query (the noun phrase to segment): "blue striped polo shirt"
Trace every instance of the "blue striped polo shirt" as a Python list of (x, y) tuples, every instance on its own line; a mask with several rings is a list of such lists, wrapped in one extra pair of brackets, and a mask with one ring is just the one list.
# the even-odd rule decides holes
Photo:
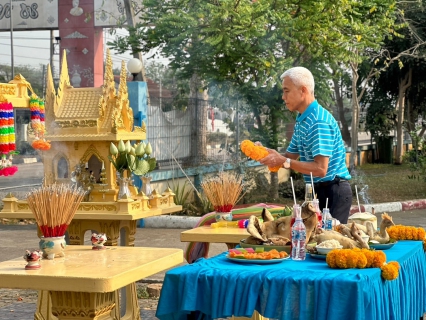
[[(346, 180), (352, 179), (346, 166), (346, 152), (339, 127), (334, 117), (315, 100), (308, 107), (302, 114), (298, 114), (296, 118), (296, 122), (293, 135), (290, 144), (287, 149), (287, 152), (297, 154), (300, 156), (299, 160), (303, 162), (310, 162), (314, 161), (314, 157), (319, 155), (329, 157), (329, 164), (326, 176), (322, 178), (318, 177), (313, 177), (314, 183), (333, 180), (336, 176)], [(311, 176), (303, 174), (306, 182), (311, 182)]]

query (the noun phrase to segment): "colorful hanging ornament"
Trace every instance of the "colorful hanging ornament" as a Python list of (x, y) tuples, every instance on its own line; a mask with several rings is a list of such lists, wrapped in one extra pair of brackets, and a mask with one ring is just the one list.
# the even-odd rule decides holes
[(13, 107), (11, 103), (3, 102), (0, 105), (0, 154), (9, 154), (9, 152), (16, 150), (15, 140), (14, 119)]
[(37, 137), (38, 137), (40, 130), (41, 125), (40, 122), (40, 113), (39, 100), (37, 96), (33, 95), (30, 99), (30, 108), (31, 122), (31, 126), (36, 136)]
[(18, 171), (18, 167), (12, 165), (12, 154), (9, 154), (9, 155), (8, 159), (7, 156), (4, 154), (3, 154), (1, 159), (0, 166), (0, 176), (9, 176), (13, 175)]
[(30, 100), (31, 124), (33, 130), (35, 135), (35, 139), (32, 143), (32, 148), (40, 150), (49, 150), (51, 146), (50, 141), (46, 141), (44, 138), (45, 130), (46, 132), (45, 125), (45, 114), (44, 101), (40, 99), (35, 95), (33, 95)]

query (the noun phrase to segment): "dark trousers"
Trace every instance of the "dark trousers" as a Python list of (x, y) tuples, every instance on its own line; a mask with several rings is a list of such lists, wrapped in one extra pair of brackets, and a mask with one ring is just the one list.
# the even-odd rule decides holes
[(319, 205), (321, 210), (325, 208), (327, 197), (328, 199), (328, 207), (333, 218), (337, 219), (343, 224), (347, 223), (352, 203), (352, 191), (349, 182), (336, 177), (335, 179), (329, 182), (320, 183), (314, 184), (315, 192), (319, 201)]

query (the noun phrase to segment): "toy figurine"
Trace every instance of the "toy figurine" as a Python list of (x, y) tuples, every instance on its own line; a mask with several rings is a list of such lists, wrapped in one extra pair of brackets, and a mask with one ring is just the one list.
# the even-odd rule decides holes
[(101, 250), (106, 248), (103, 244), (107, 241), (107, 237), (105, 233), (101, 233), (97, 234), (96, 233), (92, 233), (91, 239), (92, 245), (92, 249), (95, 250)]
[(26, 252), (24, 256), (23, 255), (24, 260), (28, 262), (28, 263), (25, 267), (26, 270), (33, 270), (41, 268), (39, 261), (41, 259), (42, 255), (43, 254), (39, 251), (41, 250), (35, 250), (32, 252), (28, 250), (26, 250)]

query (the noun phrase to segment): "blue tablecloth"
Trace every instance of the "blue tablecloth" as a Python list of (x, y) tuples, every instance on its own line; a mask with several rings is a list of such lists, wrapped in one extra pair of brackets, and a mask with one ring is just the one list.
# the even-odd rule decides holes
[(362, 320), (418, 320), (426, 310), (426, 259), (421, 241), (399, 241), (394, 247), (385, 251), (388, 261), (398, 261), (401, 266), (399, 277), (392, 281), (386, 281), (381, 276), (381, 270), (377, 268), (365, 269), (330, 269), (324, 261), (307, 257), (305, 261), (294, 261), (290, 259), (276, 264), (261, 265), (236, 263), (226, 258), (226, 252), (210, 259), (203, 258), (192, 264), (173, 269), (166, 273), (156, 314), (160, 320), (183, 319), (192, 311), (198, 311), (204, 314), (205, 319), (211, 319), (234, 316), (251, 317), (255, 309), (264, 317), (285, 320), (297, 319), (334, 320)]

